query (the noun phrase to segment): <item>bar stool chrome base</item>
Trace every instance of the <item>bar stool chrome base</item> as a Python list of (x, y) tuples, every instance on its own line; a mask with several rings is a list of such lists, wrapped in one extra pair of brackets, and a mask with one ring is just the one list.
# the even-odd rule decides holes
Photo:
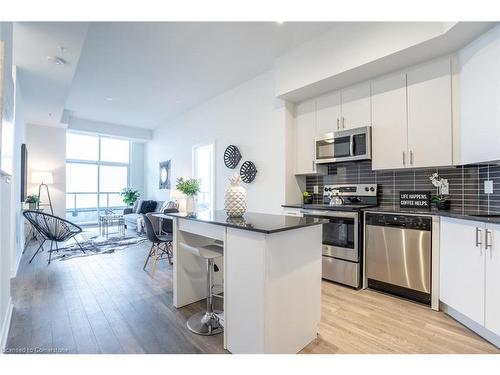
[(208, 336), (215, 335), (219, 334), (223, 332), (223, 328), (220, 323), (218, 316), (215, 314), (221, 311), (217, 311), (210, 313), (203, 311), (192, 315), (187, 322), (187, 326), (190, 331), (197, 334), (202, 335)]

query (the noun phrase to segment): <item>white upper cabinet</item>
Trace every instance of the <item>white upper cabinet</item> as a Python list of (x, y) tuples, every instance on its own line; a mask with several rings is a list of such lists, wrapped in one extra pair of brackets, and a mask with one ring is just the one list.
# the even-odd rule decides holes
[(372, 153), (372, 169), (393, 169), (405, 167), (408, 161), (407, 148), (407, 124), (406, 101), (406, 73), (399, 73), (380, 78), (372, 82)]
[(341, 129), (347, 129), (365, 126), (370, 126), (372, 122), (371, 115), (371, 103), (370, 82), (364, 82), (364, 83), (342, 89), (341, 94), (341, 112), (342, 118), (340, 122)]
[(341, 101), (340, 90), (320, 96), (316, 99), (316, 136), (321, 136), (332, 131), (340, 130), (341, 112)]
[(372, 161), (373, 169), (389, 169), (446, 166), (453, 164), (452, 100), (451, 65), (451, 59), (447, 57), (411, 68), (406, 71), (383, 77), (372, 82), (372, 114), (373, 118), (372, 133)]
[(485, 252), (486, 263), (485, 270), (485, 327), (496, 334), (500, 335), (500, 225), (490, 225), (486, 225), (487, 244), (485, 239), (485, 246), (488, 245)]
[(308, 100), (297, 105), (296, 112), (296, 123), (295, 146), (295, 174), (304, 175), (317, 173), (315, 162), (315, 144), (316, 122), (316, 104), (315, 100)]
[(476, 40), (459, 52), (460, 78), (460, 131), (455, 147), (460, 150), (460, 157), (457, 163), (464, 164), (500, 160), (500, 26), (497, 26)]
[(407, 71), (408, 134), (409, 166), (414, 167), (448, 166), (453, 164), (452, 145), (452, 113), (451, 90), (451, 62), (449, 57), (424, 64)]
[(484, 325), (485, 298), (484, 285), (485, 276), (483, 239), (484, 229), (484, 223), (454, 219), (442, 218), (440, 226), (440, 300), (479, 324)]

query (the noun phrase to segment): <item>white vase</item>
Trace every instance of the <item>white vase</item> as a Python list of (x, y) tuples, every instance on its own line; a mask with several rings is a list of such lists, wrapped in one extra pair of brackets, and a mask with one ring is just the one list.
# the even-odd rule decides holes
[(196, 211), (196, 206), (195, 197), (193, 196), (187, 196), (186, 199), (186, 211), (187, 213), (191, 213)]
[(229, 217), (241, 217), (245, 213), (247, 208), (246, 195), (246, 190), (240, 185), (241, 178), (238, 174), (230, 178), (230, 185), (225, 193), (224, 200), (224, 208), (226, 212)]

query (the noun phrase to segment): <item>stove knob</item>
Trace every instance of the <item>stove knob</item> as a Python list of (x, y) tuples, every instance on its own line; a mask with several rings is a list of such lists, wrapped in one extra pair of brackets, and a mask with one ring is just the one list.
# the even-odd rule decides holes
[(372, 192), (376, 191), (375, 190), (374, 187), (370, 187), (369, 191), (370, 190)]
[(364, 190), (367, 192), (369, 191), (369, 188), (367, 187), (366, 186)]

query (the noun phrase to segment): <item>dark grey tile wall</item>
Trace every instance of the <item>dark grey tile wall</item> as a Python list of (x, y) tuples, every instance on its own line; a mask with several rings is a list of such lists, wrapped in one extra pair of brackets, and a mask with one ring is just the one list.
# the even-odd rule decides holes
[[(379, 197), (379, 204), (383, 206), (391, 206), (395, 208), (399, 205), (399, 190), (424, 190), (431, 191), (434, 196), (438, 190), (430, 184), (429, 176), (436, 171), (442, 177), (448, 179), (450, 187), (451, 210), (465, 214), (476, 213), (500, 213), (500, 164), (486, 164), (439, 168), (410, 169), (387, 171), (373, 171), (371, 167), (371, 161), (351, 163), (343, 163), (328, 166), (328, 176), (306, 176), (306, 189), (312, 193), (314, 185), (318, 186), (320, 193), (326, 184), (373, 183), (378, 184)], [(493, 194), (484, 194), (484, 184), (485, 180), (493, 180)], [(321, 194), (314, 195), (314, 203), (321, 203)]]

